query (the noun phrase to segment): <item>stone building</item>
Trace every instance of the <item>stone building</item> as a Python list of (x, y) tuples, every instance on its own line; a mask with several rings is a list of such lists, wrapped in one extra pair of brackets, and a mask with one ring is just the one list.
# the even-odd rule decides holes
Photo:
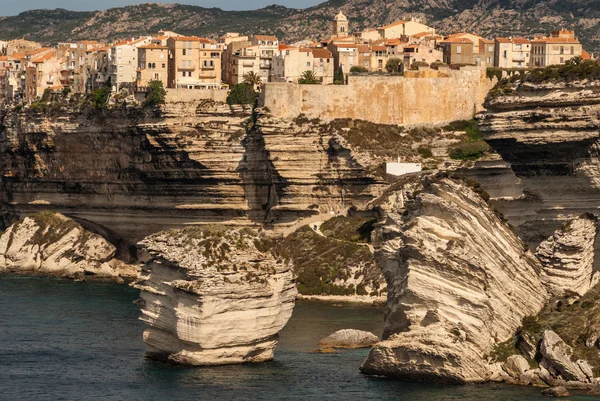
[(340, 11), (336, 16), (332, 23), (332, 33), (331, 38), (334, 39), (349, 36), (349, 22), (346, 16)]
[(544, 67), (552, 65), (564, 64), (569, 60), (575, 57), (581, 57), (583, 54), (582, 46), (572, 30), (561, 29), (552, 32), (549, 37), (538, 37), (531, 42), (531, 52), (530, 67)]
[(271, 68), (273, 57), (276, 56), (279, 50), (279, 41), (275, 36), (269, 35), (255, 35), (250, 40), (232, 41), (227, 45), (223, 55), (223, 73), (225, 82), (230, 85), (235, 85), (243, 82), (245, 74), (252, 72), (260, 76), (263, 82), (268, 82), (271, 75)]
[(447, 64), (470, 65), (475, 65), (474, 50), (474, 45), (473, 41), (467, 38), (451, 37), (439, 43), (443, 53), (443, 62)]

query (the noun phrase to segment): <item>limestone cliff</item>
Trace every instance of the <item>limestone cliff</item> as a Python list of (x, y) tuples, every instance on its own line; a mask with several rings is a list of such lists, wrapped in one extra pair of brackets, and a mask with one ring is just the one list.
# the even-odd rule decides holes
[[(499, 198), (493, 201), (494, 207), (501, 211), (529, 245), (534, 247), (551, 235), (567, 221), (588, 212), (594, 212), (600, 200), (600, 141), (600, 81), (557, 81), (537, 83), (517, 79), (494, 91), (496, 95), (489, 98), (487, 103), (488, 111), (480, 119), (480, 126), (485, 135), (485, 139), (499, 154), (516, 176), (513, 180), (518, 180), (517, 191), (491, 189), (499, 194)], [(497, 171), (489, 170), (487, 175), (480, 169), (480, 177), (486, 175), (490, 178), (479, 181), (487, 191), (493, 185), (498, 185)], [(512, 185), (510, 180), (504, 180), (506, 189)]]
[(600, 275), (593, 267), (595, 238), (597, 234), (597, 219), (592, 215), (585, 215), (567, 223), (551, 237), (540, 244), (536, 251), (536, 255), (541, 261), (543, 268), (543, 274), (542, 279), (554, 295), (562, 296), (569, 292), (583, 295), (599, 282)]
[(41, 115), (30, 112), (0, 112), (0, 172), (2, 176), (2, 199), (18, 213), (24, 214), (51, 209), (106, 226), (135, 242), (154, 232), (187, 224), (227, 223), (237, 225), (262, 225), (276, 229), (292, 225), (305, 218), (342, 211), (354, 205), (363, 206), (378, 195), (382, 180), (369, 173), (353, 157), (348, 149), (337, 147), (334, 135), (330, 132), (298, 126), (294, 123), (265, 119), (249, 126), (252, 114), (249, 108), (206, 100), (167, 103), (161, 115), (133, 109), (110, 109), (90, 115), (75, 112)]
[(394, 186), (377, 202), (381, 211), (381, 225), (375, 232), (376, 256), (389, 286), (384, 341), (376, 345), (361, 368), (363, 372), (415, 380), (459, 383), (487, 381), (490, 375), (486, 360), (495, 343), (505, 340), (512, 336), (525, 316), (534, 315), (543, 307), (549, 296), (540, 279), (541, 265), (531, 252), (527, 251), (521, 241), (491, 209), (477, 193), (462, 183), (447, 179), (425, 178), (422, 184), (408, 178)]
[(148, 346), (147, 355), (152, 358), (188, 365), (216, 365), (247, 362), (260, 362), (272, 359), (278, 336), (292, 314), (296, 292), (291, 265), (274, 257), (265, 247), (264, 239), (250, 229), (233, 230), (218, 226), (207, 226), (202, 228), (195, 227), (158, 233), (143, 240), (139, 245), (148, 255), (140, 280), (135, 284), (141, 291), (143, 320), (150, 326), (144, 333), (144, 340)]
[(27, 217), (10, 226), (5, 232), (0, 235), (0, 271), (49, 275), (80, 278), (89, 277), (108, 279), (133, 279), (137, 277), (138, 268), (116, 259), (118, 249), (100, 235), (90, 232), (73, 220), (62, 215), (49, 212), (44, 212)]

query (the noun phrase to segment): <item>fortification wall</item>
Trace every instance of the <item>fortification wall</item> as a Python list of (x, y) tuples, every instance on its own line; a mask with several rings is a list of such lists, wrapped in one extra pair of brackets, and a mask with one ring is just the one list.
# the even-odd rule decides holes
[(349, 77), (348, 85), (302, 85), (290, 83), (266, 83), (260, 98), (260, 105), (268, 108), (275, 117), (291, 119), (303, 114), (311, 118), (331, 119), (342, 118), (360, 119), (385, 124), (416, 125), (430, 124), (435, 125), (463, 119), (469, 119), (483, 109), (482, 105), (488, 92), (496, 82), (486, 77), (484, 68), (465, 68), (460, 70), (433, 71), (429, 74), (419, 74), (414, 77), (365, 75)]
[(225, 102), (227, 97), (228, 91), (227, 89), (195, 89), (167, 88), (166, 102), (179, 102), (183, 101), (186, 102), (190, 101), (211, 100), (219, 102)]

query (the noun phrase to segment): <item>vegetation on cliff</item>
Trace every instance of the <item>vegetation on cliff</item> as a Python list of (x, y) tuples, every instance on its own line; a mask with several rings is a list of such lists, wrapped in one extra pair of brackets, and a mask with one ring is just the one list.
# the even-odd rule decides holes
[(582, 60), (578, 57), (570, 60), (564, 65), (551, 66), (544, 68), (535, 69), (524, 75), (523, 81), (537, 84), (552, 82), (569, 82), (585, 80), (593, 81), (600, 80), (600, 60)]
[(307, 225), (299, 229), (273, 246), (273, 251), (280, 256), (292, 260), (297, 278), (297, 284), (299, 292), (304, 295), (368, 295), (377, 296), (382, 294), (380, 290), (384, 282), (381, 272), (368, 246), (356, 243), (366, 241), (370, 230), (366, 228), (372, 223), (371, 219), (355, 217), (339, 217), (322, 225), (322, 237)]
[(488, 144), (483, 139), (483, 135), (479, 128), (477, 121), (473, 120), (465, 120), (463, 121), (456, 121), (445, 127), (446, 130), (459, 131), (464, 131), (466, 134), (466, 138), (453, 148), (450, 153), (451, 159), (462, 160), (475, 160), (483, 156), (490, 148)]
[(248, 83), (242, 83), (234, 86), (229, 93), (227, 98), (227, 102), (229, 105), (240, 104), (248, 104), (253, 105), (256, 101), (258, 94), (254, 89), (252, 85)]

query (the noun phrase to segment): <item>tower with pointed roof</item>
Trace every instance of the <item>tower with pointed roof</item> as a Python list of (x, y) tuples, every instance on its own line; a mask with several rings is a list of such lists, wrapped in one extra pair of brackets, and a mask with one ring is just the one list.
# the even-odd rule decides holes
[(336, 16), (332, 24), (332, 38), (336, 38), (345, 37), (349, 35), (349, 23), (347, 17), (340, 11)]

